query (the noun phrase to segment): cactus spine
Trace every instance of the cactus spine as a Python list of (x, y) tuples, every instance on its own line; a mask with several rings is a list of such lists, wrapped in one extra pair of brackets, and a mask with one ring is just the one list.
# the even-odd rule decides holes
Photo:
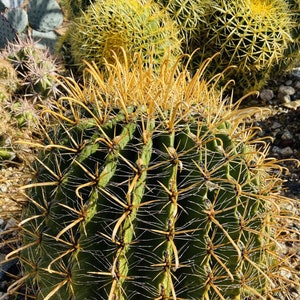
[(55, 120), (56, 126), (43, 126), (48, 138), (40, 146), (39, 155), (34, 163), (35, 175), (34, 181), (23, 188), (27, 191), (28, 202), (24, 208), (21, 222), (22, 246), (8, 255), (7, 260), (19, 254), (24, 271), (24, 282), (38, 299), (171, 299), (245, 299), (248, 295), (264, 299), (272, 294), (281, 262), (277, 255), (274, 240), (277, 230), (274, 221), (282, 199), (276, 192), (281, 180), (269, 170), (280, 169), (273, 160), (265, 159), (266, 151), (257, 149), (252, 144), (264, 141), (253, 139), (254, 131), (240, 125), (247, 113), (232, 105), (228, 107), (221, 102), (220, 96), (201, 79), (201, 68), (192, 79), (186, 71), (180, 73), (163, 66), (159, 76), (150, 69), (118, 63), (107, 68), (106, 80), (95, 65), (90, 65), (81, 87), (73, 79), (61, 81), (68, 94), (47, 111)]

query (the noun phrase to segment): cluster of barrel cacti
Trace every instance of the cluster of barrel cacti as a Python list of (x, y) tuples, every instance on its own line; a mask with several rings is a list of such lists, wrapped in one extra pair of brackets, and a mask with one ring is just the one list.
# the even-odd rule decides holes
[(20, 38), (29, 34), (44, 47), (54, 48), (54, 46), (58, 37), (54, 30), (63, 24), (63, 13), (58, 3), (54, 0), (34, 0), (26, 1), (22, 0), (14, 1), (10, 1), (0, 0), (0, 11), (2, 12), (0, 15), (0, 48), (4, 48), (8, 42), (12, 42), (18, 37)]
[[(294, 63), (299, 43), (299, 30), (298, 26), (299, 10), (298, 4), (285, 0), (239, 0), (235, 1), (213, 0), (156, 0), (104, 1), (100, 0), (91, 4), (90, 1), (79, 1), (78, 6), (82, 8), (78, 18), (74, 18), (75, 24), (70, 28), (68, 40), (74, 57), (75, 63), (82, 67), (81, 62), (83, 58), (90, 61), (96, 61), (99, 66), (111, 55), (110, 49), (114, 50), (121, 46), (130, 52), (140, 51), (146, 57), (151, 45), (159, 63), (161, 56), (161, 48), (178, 54), (178, 42), (180, 41), (181, 52), (190, 54), (198, 50), (192, 59), (191, 70), (195, 71), (200, 64), (207, 58), (219, 52), (210, 68), (210, 75), (214, 75), (228, 68), (224, 81), (235, 80), (235, 90), (237, 95), (260, 89), (269, 80), (269, 75), (287, 68)], [(174, 22), (170, 23), (170, 17)]]
[[(241, 109), (216, 88), (221, 77), (215, 75), (221, 72), (225, 81), (236, 78), (237, 90), (243, 86), (243, 91), (261, 86), (270, 72), (279, 67), (289, 49), (297, 47), (298, 26), (291, 20), (299, 14), (297, 2), (280, 0), (238, 0), (234, 1), (208, 0), (119, 0), (73, 1), (59, 2), (72, 23), (60, 45), (70, 53), (80, 72), (68, 77), (57, 74), (57, 65), (48, 55), (22, 40), (8, 45), (2, 55), (5, 59), (1, 97), (8, 100), (12, 91), (19, 98), (10, 109), (18, 112), (17, 104), (28, 97), (32, 106), (36, 102), (44, 105), (44, 111), (36, 119), (35, 133), (39, 140), (29, 135), (26, 141), (18, 141), (14, 147), (24, 143), (35, 148), (35, 162), (31, 164), (31, 181), (23, 187), (22, 215), (19, 224), (20, 242), (6, 257), (5, 263), (18, 258), (21, 266), (21, 277), (13, 282), (4, 296), (25, 293), (25, 298), (60, 300), (107, 299), (111, 300), (140, 299), (250, 300), (259, 299), (273, 299), (288, 292), (288, 285), (295, 283), (280, 274), (287, 264), (287, 258), (279, 254), (278, 243), (282, 229), (276, 223), (283, 216), (288, 220), (289, 212), (281, 210), (293, 201), (280, 196), (282, 166), (274, 159), (268, 158), (268, 144), (256, 136), (256, 129), (245, 122), (253, 111)], [(60, 24), (61, 10), (54, 6), (60, 17), (47, 16), (45, 1), (29, 1), (26, 16), (36, 16), (40, 8), (47, 17), (35, 18), (31, 26), (40, 26), (45, 32), (48, 25)], [(0, 32), (14, 38), (17, 27), (10, 31), (14, 18), (0, 14)], [(30, 109), (22, 107), (24, 120), (16, 117), (21, 126), (27, 122)], [(24, 15), (21, 1), (16, 1), (15, 14)], [(292, 58), (282, 64), (282, 68), (292, 63)], [(235, 64), (235, 73), (227, 69)], [(5, 141), (0, 137), (0, 150)], [(56, 99), (58, 89), (61, 97)]]

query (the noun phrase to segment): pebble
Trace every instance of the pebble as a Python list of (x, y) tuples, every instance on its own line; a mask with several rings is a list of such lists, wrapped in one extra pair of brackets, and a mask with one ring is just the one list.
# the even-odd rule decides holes
[(288, 157), (292, 155), (294, 154), (292, 153), (294, 153), (292, 148), (288, 146), (288, 147), (281, 148), (279, 152), (279, 154), (283, 157)]
[(296, 81), (294, 85), (294, 87), (295, 89), (300, 90), (300, 81)]
[(291, 156), (292, 154), (293, 156), (293, 151), (291, 147), (287, 146), (288, 147), (281, 148), (276, 146), (275, 145), (272, 149), (273, 152), (279, 154), (281, 157), (286, 158)]
[(282, 136), (281, 134), (281, 139), (286, 140), (291, 140), (293, 139), (293, 135), (291, 134), (289, 130), (285, 129), (283, 132)]
[(6, 230), (17, 227), (17, 222), (14, 218), (10, 218), (7, 222), (5, 227), (4, 229)]
[(300, 67), (297, 67), (293, 69), (291, 73), (292, 73), (293, 76), (300, 79)]
[(263, 89), (260, 93), (260, 95), (259, 95), (261, 99), (262, 100), (267, 102), (271, 101), (274, 97), (274, 93), (272, 89)]
[(299, 110), (300, 106), (300, 67), (296, 67), (289, 73), (270, 81), (270, 84), (265, 86), (260, 92), (259, 97), (263, 102), (273, 106), (278, 105), (278, 108), (285, 108), (289, 110)]
[(283, 95), (281, 99), (283, 103), (290, 103), (291, 102), (291, 98), (290, 95), (286, 94), (284, 95)]
[(287, 86), (291, 86), (293, 82), (292, 80), (288, 80), (286, 81), (285, 82), (286, 87)]
[(292, 86), (280, 85), (278, 91), (279, 94), (284, 95), (291, 95), (295, 94), (296, 91), (295, 90)]
[(278, 122), (274, 121), (271, 127), (272, 130), (278, 129), (278, 128), (282, 127), (282, 124)]

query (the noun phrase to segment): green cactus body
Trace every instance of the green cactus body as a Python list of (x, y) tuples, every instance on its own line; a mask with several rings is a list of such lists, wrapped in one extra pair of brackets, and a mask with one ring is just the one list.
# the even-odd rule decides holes
[(251, 145), (252, 129), (238, 128), (243, 114), (232, 106), (228, 109), (200, 77), (201, 71), (191, 79), (186, 71), (176, 75), (167, 68), (158, 76), (140, 66), (128, 69), (119, 63), (108, 69), (109, 77), (105, 80), (95, 67), (89, 66), (89, 76), (80, 88), (73, 80), (62, 83), (69, 95), (55, 104), (50, 112), (57, 125), (43, 128), (48, 132), (34, 166), (35, 176), (33, 182), (26, 186), (28, 202), (23, 210), (22, 233), (22, 246), (7, 257), (19, 253), (24, 272), (24, 280), (38, 299), (206, 299), (245, 299), (247, 294), (264, 299), (272, 291), (273, 278), (271, 273), (278, 267), (272, 236), (272, 216), (280, 198), (275, 199), (279, 179), (268, 173), (268, 168), (276, 168), (276, 164), (265, 164), (264, 153), (257, 150)]
[[(178, 30), (175, 22), (173, 22), (167, 14), (163, 12), (157, 4), (147, 1), (132, 0), (108, 1), (101, 0), (91, 4), (85, 13), (80, 17), (74, 20), (74, 26), (71, 26), (67, 35), (67, 41), (70, 45), (73, 58), (76, 64), (82, 69), (84, 65), (81, 60), (94, 61), (101, 69), (106, 61), (113, 61), (113, 52), (118, 52), (121, 47), (125, 49), (128, 59), (132, 59), (136, 52), (140, 54), (144, 62), (149, 62), (149, 56), (153, 58), (152, 64), (155, 66), (159, 65), (164, 59), (169, 58), (174, 60), (174, 56), (180, 54), (180, 41), (178, 38)], [(119, 52), (119, 57), (122, 58), (123, 54)]]

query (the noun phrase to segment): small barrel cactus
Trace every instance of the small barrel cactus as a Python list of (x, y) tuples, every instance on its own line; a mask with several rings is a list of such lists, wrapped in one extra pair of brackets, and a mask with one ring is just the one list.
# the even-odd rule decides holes
[[(86, 12), (80, 17), (74, 20), (74, 26), (70, 27), (67, 40), (70, 45), (72, 55), (76, 64), (82, 69), (84, 65), (81, 60), (94, 61), (100, 69), (104, 64), (105, 60), (111, 61), (113, 56), (113, 52), (119, 51), (120, 47), (124, 48), (127, 54), (128, 59), (132, 58), (135, 52), (139, 52), (145, 63), (151, 55), (153, 59), (152, 64), (155, 66), (159, 65), (167, 56), (171, 59), (180, 53), (180, 41), (178, 38), (178, 29), (176, 25), (164, 11), (156, 4), (150, 1), (132, 0), (100, 0), (89, 6)], [(118, 56), (122, 59), (122, 53)]]
[[(37, 299), (110, 299), (255, 299), (266, 299), (274, 292), (284, 292), (285, 284), (278, 286), (280, 268), (285, 260), (276, 253), (277, 219), (280, 215), (281, 200), (288, 201), (278, 195), (280, 168), (273, 159), (266, 159), (265, 142), (253, 138), (254, 128), (247, 128), (243, 122), (248, 113), (232, 105), (226, 106), (218, 94), (201, 79), (201, 68), (192, 79), (186, 71), (178, 72), (163, 65), (160, 75), (142, 65), (131, 66), (117, 62), (107, 68), (108, 76), (104, 76), (95, 65), (88, 65), (88, 74), (80, 86), (73, 79), (61, 81), (68, 95), (55, 102), (52, 110), (46, 110), (44, 116), (52, 115), (56, 125), (52, 126), (47, 118), (42, 131), (47, 133), (46, 138), (41, 144), (35, 143), (40, 149), (34, 165), (34, 180), (25, 187), (28, 201), (23, 210), (22, 220), (19, 225), (21, 230), (21, 246), (7, 255), (8, 260), (19, 254), (27, 287)], [(262, 149), (254, 147), (255, 143), (262, 144)]]
[(3, 100), (2, 105), (11, 113), (12, 121), (20, 127), (31, 128), (35, 126), (34, 121), (38, 116), (40, 111), (40, 104), (46, 105), (59, 94), (58, 85), (54, 77), (58, 74), (63, 72), (63, 68), (59, 63), (58, 59), (48, 51), (40, 49), (33, 40), (24, 38), (23, 40), (17, 40), (13, 43), (11, 43), (0, 53), (0, 96)]
[(236, 83), (235, 88), (237, 95), (243, 94), (249, 91), (260, 89), (266, 82), (273, 67), (281, 61), (285, 59), (285, 51), (289, 46), (292, 41), (292, 33), (296, 25), (293, 19), (293, 14), (285, 0), (239, 0), (233, 1), (215, 0), (210, 4), (203, 2), (204, 15), (198, 26), (198, 30), (191, 40), (191, 49), (199, 48), (198, 56), (196, 55), (194, 61), (195, 65), (218, 52), (219, 54), (211, 68), (211, 72), (215, 74), (230, 66), (236, 66), (226, 73), (226, 80), (231, 79), (235, 79)]
[(25, 98), (31, 98), (33, 103), (37, 100), (42, 100), (57, 93), (57, 83), (54, 79), (54, 75), (56, 75), (64, 68), (59, 65), (57, 57), (53, 55), (47, 50), (40, 49), (37, 44), (30, 37), (22, 40), (18, 39), (14, 43), (10, 43), (2, 52), (0, 57), (10, 62), (15, 69), (20, 82), (19, 91), (15, 91), (20, 94)]

